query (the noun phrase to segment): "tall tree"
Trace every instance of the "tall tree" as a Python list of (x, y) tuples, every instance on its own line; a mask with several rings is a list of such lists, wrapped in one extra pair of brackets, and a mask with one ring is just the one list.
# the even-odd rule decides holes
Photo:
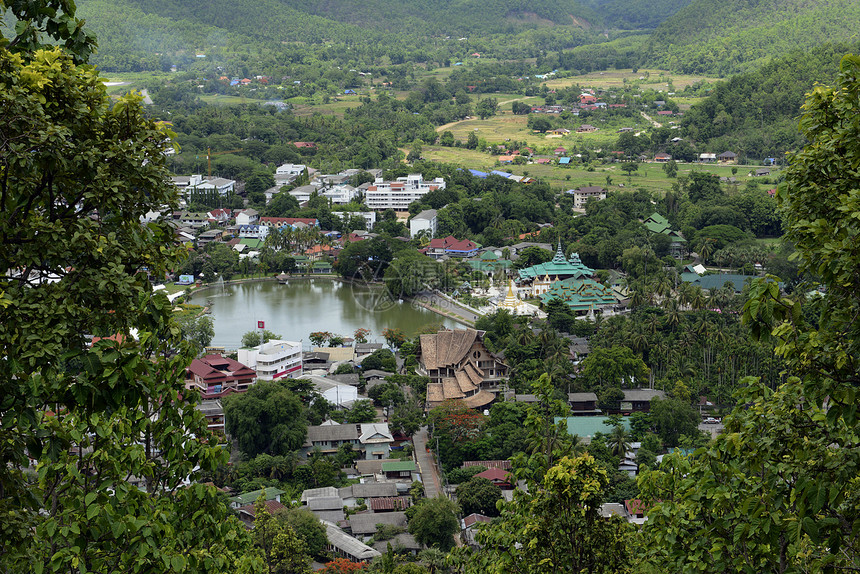
[(415, 508), (409, 520), (409, 530), (420, 543), (430, 547), (434, 546), (446, 551), (454, 547), (454, 540), (453, 536), (459, 529), (459, 521), (457, 517), (459, 508), (455, 503), (441, 496), (435, 498), (422, 500)]
[(626, 522), (618, 518), (606, 519), (600, 515), (599, 508), (609, 481), (606, 471), (592, 456), (586, 454), (575, 458), (563, 457), (545, 473), (541, 481), (531, 485), (528, 492), (516, 490), (513, 501), (502, 505), (501, 518), (479, 530), (477, 537), (482, 547), (470, 560), (466, 568), (467, 573), (534, 573), (547, 572), (578, 573), (582, 572), (611, 573), (623, 571), (629, 562), (625, 539)]
[(306, 433), (306, 428), (304, 408), (298, 396), (291, 391), (287, 382), (277, 380), (273, 381), (259, 381), (246, 392), (225, 397), (224, 402), (224, 410), (226, 422), (226, 432), (236, 440), (241, 451), (251, 457), (264, 453), (276, 455), (283, 454), (300, 448), (304, 441)]
[(498, 516), (498, 511), (496, 507), (496, 502), (502, 498), (501, 488), (494, 484), (488, 479), (480, 477), (474, 477), (469, 480), (457, 486), (456, 493), (456, 498), (461, 508), (463, 515), (468, 515), (474, 513), (478, 513), (487, 516)]
[(710, 449), (692, 458), (669, 456), (658, 471), (639, 479), (645, 496), (656, 503), (644, 532), (649, 561), (669, 570), (784, 572), (795, 571), (846, 571), (860, 569), (860, 543), (856, 532), (860, 519), (858, 424), (856, 399), (860, 328), (856, 319), (860, 306), (856, 294), (860, 288), (860, 269), (856, 222), (860, 209), (857, 192), (860, 180), (852, 166), (860, 163), (860, 128), (857, 124), (860, 58), (847, 55), (843, 60), (837, 86), (816, 88), (808, 98), (800, 129), (811, 143), (792, 158), (778, 193), (786, 218), (789, 238), (796, 243), (804, 271), (816, 272), (826, 289), (822, 298), (793, 300), (783, 296), (774, 277), (754, 283), (743, 316), (756, 338), (774, 338), (791, 378), (775, 391), (755, 379), (748, 379), (738, 407), (724, 421), (726, 428)]
[[(166, 220), (140, 224), (145, 213), (178, 206), (175, 190), (167, 182), (164, 155), (169, 135), (144, 116), (139, 96), (126, 96), (112, 103), (93, 68), (79, 65), (93, 45), (74, 16), (71, 2), (13, 2), (0, 5), (20, 19), (11, 43), (0, 37), (0, 232), (4, 248), (0, 252), (0, 345), (4, 354), (0, 389), (0, 571), (165, 571), (211, 572), (232, 569), (249, 540), (237, 522), (229, 518), (213, 489), (184, 483), (200, 469), (211, 469), (227, 460), (189, 400), (184, 400), (184, 369), (192, 357), (172, 319), (171, 306), (163, 295), (153, 294), (148, 276), (161, 277), (179, 261)], [(52, 35), (74, 55), (57, 48), (38, 49), (41, 31)], [(92, 344), (86, 335), (114, 338)], [(31, 459), (37, 461), (39, 472), (26, 471)], [(130, 484), (129, 477), (137, 477), (144, 488)]]

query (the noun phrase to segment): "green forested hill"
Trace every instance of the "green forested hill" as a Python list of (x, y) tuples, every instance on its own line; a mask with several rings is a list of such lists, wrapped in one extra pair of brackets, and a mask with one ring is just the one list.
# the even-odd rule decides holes
[(805, 95), (815, 83), (832, 84), (838, 74), (840, 60), (846, 53), (859, 51), (860, 44), (837, 43), (820, 46), (808, 51), (795, 50), (782, 58), (776, 59), (755, 71), (739, 74), (715, 87), (712, 94), (703, 102), (692, 107), (684, 116), (682, 125), (686, 137), (712, 150), (732, 150), (746, 157), (761, 159), (771, 157), (781, 158), (785, 151), (800, 148), (805, 142), (797, 127)]
[(725, 75), (756, 68), (771, 58), (798, 48), (804, 49), (830, 42), (850, 39), (860, 28), (860, 2), (852, 0), (694, 0), (690, 4), (659, 26), (652, 36), (647, 51), (649, 64), (689, 73), (704, 73)]
[(462, 36), (514, 32), (522, 29), (558, 25), (571, 25), (588, 28), (595, 24), (602, 24), (602, 19), (594, 10), (575, 0), (552, 1), (548, 0), (404, 0), (293, 0), (290, 5), (301, 11), (338, 21), (353, 23), (366, 28), (378, 28), (395, 31), (406, 27), (430, 32)]
[(230, 52), (282, 52), (289, 43), (330, 47), (336, 51), (355, 49), (353, 61), (367, 63), (389, 55), (391, 62), (434, 60), (438, 62), (477, 51), (490, 56), (508, 59), (534, 57), (542, 51), (559, 50), (605, 39), (600, 17), (590, 8), (572, 0), (553, 3), (548, 0), (507, 0), (495, 2), (488, 0), (378, 0), (361, 2), (355, 0), (180, 0), (79, 0), (78, 11), (98, 37), (100, 49), (95, 62), (107, 69), (153, 69), (153, 59), (162, 58), (162, 66), (194, 56), (194, 52), (216, 53), (227, 46)]
[(591, 8), (601, 16), (603, 20), (608, 26), (625, 29), (649, 29), (654, 28), (684, 7), (690, 4), (691, 0), (581, 0), (583, 4)]

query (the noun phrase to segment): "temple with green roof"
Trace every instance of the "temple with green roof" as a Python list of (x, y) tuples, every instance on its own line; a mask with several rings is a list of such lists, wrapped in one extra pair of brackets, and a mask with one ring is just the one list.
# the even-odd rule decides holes
[(682, 234), (678, 231), (672, 230), (667, 218), (655, 212), (643, 221), (643, 224), (649, 232), (656, 234), (660, 234), (668, 236), (671, 240), (670, 251), (673, 257), (679, 258), (683, 256), (683, 252), (686, 247), (686, 241)]
[(525, 282), (531, 282), (537, 278), (541, 278), (546, 276), (556, 279), (562, 280), (571, 278), (576, 279), (585, 279), (590, 278), (594, 275), (594, 271), (582, 263), (577, 253), (572, 253), (570, 260), (566, 259), (562, 250), (560, 240), (559, 242), (557, 252), (551, 261), (519, 270), (519, 280)]
[(469, 260), (467, 262), (474, 271), (479, 271), (485, 274), (495, 274), (501, 271), (507, 270), (511, 266), (512, 262), (509, 260), (501, 258), (491, 251), (487, 251), (478, 258)]
[(573, 312), (594, 312), (604, 307), (618, 304), (618, 300), (615, 296), (612, 289), (590, 278), (584, 279), (570, 278), (565, 280), (553, 282), (548, 291), (540, 296), (541, 302), (545, 305), (551, 301), (558, 299), (564, 301)]

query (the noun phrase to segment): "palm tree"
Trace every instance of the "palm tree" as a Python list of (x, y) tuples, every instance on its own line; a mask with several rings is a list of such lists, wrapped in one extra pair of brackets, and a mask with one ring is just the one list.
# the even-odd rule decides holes
[(666, 324), (673, 329), (679, 326), (681, 319), (681, 314), (680, 307), (677, 300), (668, 298), (666, 308)]
[(419, 554), (419, 558), (427, 567), (431, 574), (435, 574), (449, 571), (446, 567), (446, 553), (435, 547), (423, 549)]
[(707, 261), (709, 257), (713, 254), (716, 246), (716, 240), (712, 238), (707, 238), (702, 238), (699, 248), (699, 255), (702, 257), (703, 263)]
[(612, 429), (606, 442), (612, 454), (620, 458), (624, 458), (626, 454), (631, 448), (630, 441), (630, 436), (627, 430), (621, 425), (617, 425)]
[(706, 298), (702, 289), (700, 286), (694, 286), (693, 289), (690, 302), (692, 307), (697, 310), (701, 310), (706, 308), (707, 304)]

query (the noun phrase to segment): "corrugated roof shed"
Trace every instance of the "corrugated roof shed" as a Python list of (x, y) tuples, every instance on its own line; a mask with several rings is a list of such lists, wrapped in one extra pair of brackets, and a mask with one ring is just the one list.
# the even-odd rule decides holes
[(385, 513), (371, 513), (355, 514), (349, 518), (349, 524), (353, 534), (362, 535), (366, 534), (370, 535), (376, 533), (378, 524), (392, 525), (403, 527), (407, 526), (407, 520), (405, 512), (389, 512)]

